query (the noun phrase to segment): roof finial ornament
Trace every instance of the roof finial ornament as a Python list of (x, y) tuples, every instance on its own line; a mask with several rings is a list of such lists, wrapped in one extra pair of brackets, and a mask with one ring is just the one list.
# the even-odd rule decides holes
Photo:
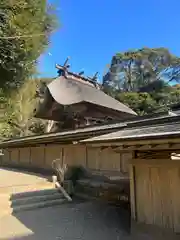
[(96, 72), (92, 78), (93, 81), (96, 82), (97, 82), (97, 80), (98, 72)]
[(98, 85), (97, 80), (98, 72), (96, 72), (93, 77), (88, 77), (89, 81), (92, 83), (93, 83), (94, 86), (98, 89), (100, 89), (99, 84)]
[(83, 70), (79, 72), (78, 75), (80, 76), (84, 75), (84, 70)]
[(59, 76), (63, 76), (67, 78), (68, 70), (70, 68), (70, 64), (68, 64), (69, 58), (68, 56), (66, 60), (63, 65), (64, 66), (58, 65), (60, 64), (56, 64), (56, 69), (57, 67), (58, 71)]
[(97, 81), (98, 72), (95, 73), (93, 77), (87, 77), (83, 76), (84, 74), (84, 70), (83, 70), (78, 73), (76, 73), (68, 71), (68, 70), (70, 67), (70, 65), (68, 63), (69, 57), (67, 57), (66, 62), (65, 60), (64, 65), (62, 65), (56, 64), (56, 69), (57, 67), (59, 76), (62, 76), (66, 78), (70, 77), (71, 78), (80, 79), (84, 81), (88, 82), (92, 85), (98, 89), (100, 89), (100, 87)]
[(88, 77), (88, 80), (92, 82), (92, 83), (96, 83), (97, 82), (97, 78), (98, 72), (96, 72), (93, 77)]

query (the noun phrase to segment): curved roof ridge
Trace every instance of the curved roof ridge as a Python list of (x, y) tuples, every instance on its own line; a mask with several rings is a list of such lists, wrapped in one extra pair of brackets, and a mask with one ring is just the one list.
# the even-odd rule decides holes
[(74, 80), (75, 81), (81, 82), (82, 84), (86, 84), (90, 86), (95, 88), (94, 84), (89, 82), (90, 81), (86, 81), (72, 75), (67, 75), (67, 78), (70, 79)]
[(56, 102), (62, 105), (70, 105), (85, 102), (89, 103), (103, 107), (115, 110), (115, 111), (127, 113), (131, 115), (137, 115), (132, 109), (115, 99), (104, 93), (103, 91), (84, 83), (83, 81), (78, 81), (74, 80), (71, 78), (66, 78), (62, 76), (60, 76), (49, 84), (47, 86), (49, 90), (50, 93)]

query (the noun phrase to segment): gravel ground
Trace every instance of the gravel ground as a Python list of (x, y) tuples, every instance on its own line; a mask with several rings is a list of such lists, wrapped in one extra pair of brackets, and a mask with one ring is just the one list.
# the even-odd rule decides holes
[(11, 186), (17, 186), (22, 185), (35, 184), (41, 182), (46, 182), (47, 180), (46, 178), (40, 175), (30, 173), (26, 172), (24, 172), (12, 169), (0, 168), (0, 188), (3, 188)]
[[(22, 212), (15, 215), (14, 216), (10, 215), (0, 217), (0, 240), (73, 240), (146, 240), (153, 240), (145, 236), (139, 236), (136, 238), (129, 236), (130, 229), (130, 223), (129, 215), (122, 209), (104, 204), (100, 204), (96, 202), (77, 202), (79, 203), (67, 204), (56, 207), (52, 207)], [(0, 193), (4, 192), (4, 189), (10, 189), (12, 192), (11, 186), (15, 192), (16, 187), (18, 191), (24, 184), (27, 185), (23, 191), (27, 190), (27, 186), (32, 186), (38, 183), (45, 183), (46, 179), (40, 176), (31, 174), (24, 173), (20, 171), (0, 168)]]
[(86, 203), (69, 204), (63, 205), (56, 207), (47, 208), (30, 211), (22, 212), (13, 216), (5, 216), (0, 219), (0, 239), (7, 240), (52, 240), (56, 239), (63, 240), (101, 240), (99, 239), (108, 240), (121, 240), (130, 239), (128, 236), (128, 219), (127, 215), (114, 207), (103, 205), (104, 204), (90, 203), (86, 202)]

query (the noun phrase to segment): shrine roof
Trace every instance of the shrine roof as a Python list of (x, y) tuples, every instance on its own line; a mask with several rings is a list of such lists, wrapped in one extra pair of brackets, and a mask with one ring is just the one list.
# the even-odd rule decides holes
[(130, 115), (137, 115), (132, 109), (106, 94), (102, 91), (93, 86), (91, 83), (72, 78), (71, 76), (66, 78), (62, 76), (60, 76), (52, 81), (51, 83), (47, 85), (49, 92), (53, 98), (56, 102), (62, 105), (71, 105), (81, 103), (88, 103), (101, 106), (105, 108), (112, 109), (116, 111), (121, 112), (127, 113)]

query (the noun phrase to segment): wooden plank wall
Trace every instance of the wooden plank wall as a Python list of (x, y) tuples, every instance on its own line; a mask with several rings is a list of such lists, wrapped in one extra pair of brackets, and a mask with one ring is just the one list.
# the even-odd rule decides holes
[(117, 153), (110, 148), (103, 149), (99, 148), (86, 147), (85, 145), (74, 145), (70, 144), (68, 145), (51, 144), (47, 145), (42, 145), (34, 147), (17, 148), (7, 149), (4, 150), (4, 154), (2, 162), (7, 165), (13, 164), (14, 165), (28, 166), (45, 169), (51, 169), (53, 159), (62, 159), (62, 164), (66, 163), (70, 165), (81, 165), (87, 168), (95, 170), (99, 170), (120, 171), (126, 173), (128, 172), (128, 165), (129, 161), (132, 157), (132, 153)]
[(132, 217), (136, 218), (137, 222), (159, 226), (168, 229), (172, 230), (179, 233), (180, 231), (180, 193), (179, 189), (180, 181), (180, 162), (169, 160), (149, 160), (146, 159), (142, 160), (137, 160), (134, 166), (135, 170), (134, 175), (135, 173), (133, 184), (136, 186), (131, 186), (131, 192), (132, 196), (135, 195), (131, 202), (135, 204), (135, 210), (133, 205), (132, 207)]
[[(22, 163), (23, 165), (27, 165), (31, 164), (31, 149), (27, 147), (25, 148), (18, 149), (19, 151), (19, 163)], [(13, 159), (13, 153), (12, 155), (12, 161)]]
[(57, 144), (55, 144), (51, 145), (45, 146), (44, 150), (45, 150), (44, 168), (51, 169), (52, 165), (52, 161), (56, 159), (62, 159), (62, 147)]

